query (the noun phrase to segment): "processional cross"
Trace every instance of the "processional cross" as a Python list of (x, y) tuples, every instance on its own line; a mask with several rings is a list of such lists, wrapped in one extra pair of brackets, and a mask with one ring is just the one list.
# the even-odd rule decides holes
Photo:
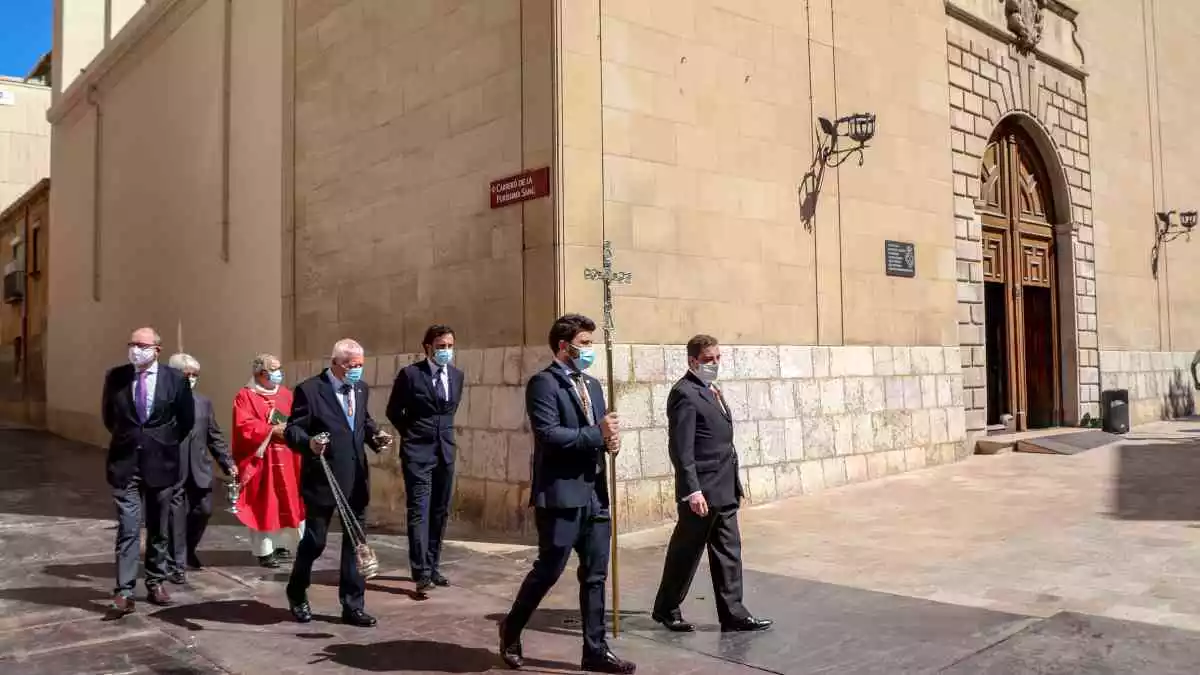
[[(589, 268), (584, 269), (585, 279), (591, 281), (601, 281), (603, 290), (603, 327), (606, 355), (606, 392), (609, 410), (616, 411), (616, 400), (614, 390), (614, 364), (613, 353), (615, 325), (613, 318), (612, 284), (624, 285), (632, 282), (632, 273), (613, 271), (613, 256), (611, 242), (606, 240), (603, 244), (602, 265), (601, 269)], [(619, 570), (617, 536), (618, 531), (616, 501), (617, 489), (615, 453), (608, 453), (609, 507), (611, 522), (611, 551), (612, 626), (614, 636), (619, 635)]]

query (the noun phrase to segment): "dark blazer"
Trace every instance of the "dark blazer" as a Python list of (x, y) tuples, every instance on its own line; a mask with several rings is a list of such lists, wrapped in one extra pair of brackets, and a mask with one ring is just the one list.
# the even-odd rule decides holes
[(214, 416), (212, 403), (207, 397), (193, 392), (193, 397), (195, 404), (195, 421), (192, 431), (180, 445), (183, 480), (190, 478), (195, 486), (202, 489), (211, 487), (213, 476), (212, 464), (209, 456), (218, 463), (225, 474), (229, 475), (233, 467), (233, 462), (227, 442)]
[(330, 443), (324, 454), (342, 492), (355, 510), (364, 509), (370, 501), (369, 476), (364, 446), (380, 451), (373, 437), (378, 433), (378, 426), (369, 413), (369, 388), (361, 382), (353, 385), (356, 405), (355, 426), (351, 429), (327, 373), (323, 372), (301, 383), (295, 390), (291, 415), (285, 429), (285, 439), (288, 445), (303, 456), (300, 478), (301, 494), (306, 504), (323, 507), (335, 506), (332, 489), (317, 457), (309, 447), (311, 437), (323, 432), (331, 433)]
[(733, 426), (727, 407), (719, 405), (713, 392), (690, 372), (675, 384), (668, 396), (667, 405), (668, 427), (668, 452), (675, 470), (676, 500), (682, 500), (696, 491), (701, 491), (709, 505), (718, 507), (737, 504), (744, 493), (738, 471), (738, 458), (733, 442)]
[(420, 464), (432, 464), (440, 457), (445, 464), (454, 463), (455, 456), (454, 417), (461, 401), (464, 388), (464, 373), (452, 365), (447, 366), (448, 400), (441, 400), (435, 393), (433, 377), (435, 371), (428, 358), (400, 369), (396, 376), (387, 406), (387, 418), (398, 432), (402, 443), (400, 454), (405, 461)]
[(115, 488), (124, 488), (135, 475), (139, 475), (148, 488), (164, 488), (178, 483), (181, 473), (179, 444), (190, 434), (194, 424), (195, 408), (191, 389), (182, 372), (160, 363), (158, 367), (154, 400), (149, 417), (144, 424), (139, 421), (133, 400), (133, 392), (136, 381), (134, 365), (125, 365), (112, 368), (106, 375), (102, 393), (101, 411), (104, 424), (111, 435), (106, 470), (108, 483)]
[[(526, 389), (526, 408), (534, 438), (532, 473), (531, 505), (542, 508), (577, 508), (587, 506), (595, 494), (603, 508), (607, 508), (609, 503), (604, 456), (604, 440), (598, 425), (588, 425), (582, 402), (566, 369), (556, 361), (530, 379)], [(602, 387), (597, 379), (584, 374), (593, 410), (593, 419), (599, 421), (607, 413)]]

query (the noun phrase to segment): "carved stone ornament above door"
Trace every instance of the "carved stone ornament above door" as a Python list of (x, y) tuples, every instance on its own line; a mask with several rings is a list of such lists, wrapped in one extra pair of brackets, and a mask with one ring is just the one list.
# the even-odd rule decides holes
[(1044, 14), (1045, 0), (1002, 0), (1005, 4), (1005, 12), (1007, 20), (1007, 27), (1016, 36), (1016, 45), (1021, 52), (1029, 52), (1036, 48), (1042, 37), (1044, 29)]

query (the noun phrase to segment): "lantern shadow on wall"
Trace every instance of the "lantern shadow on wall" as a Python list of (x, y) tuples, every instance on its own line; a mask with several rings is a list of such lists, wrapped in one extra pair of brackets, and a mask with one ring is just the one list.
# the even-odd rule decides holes
[(855, 113), (832, 121), (823, 117), (818, 118), (818, 131), (814, 145), (814, 158), (798, 189), (802, 221), (806, 230), (812, 231), (818, 201), (826, 169), (838, 167), (851, 157), (857, 155), (859, 167), (864, 163), (864, 150), (876, 132), (876, 115), (872, 113)]
[[(1190, 235), (1197, 224), (1198, 214), (1195, 210), (1181, 212), (1169, 211), (1156, 213), (1155, 241), (1152, 251), (1152, 274), (1157, 280), (1162, 246), (1184, 235), (1186, 241), (1190, 241)], [(1172, 217), (1178, 215), (1178, 225), (1173, 221)]]

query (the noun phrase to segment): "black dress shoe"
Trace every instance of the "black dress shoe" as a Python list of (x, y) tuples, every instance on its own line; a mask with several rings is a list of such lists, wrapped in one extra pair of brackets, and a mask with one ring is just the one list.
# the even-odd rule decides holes
[(438, 572), (434, 572), (431, 576), (432, 583), (436, 586), (441, 587), (448, 587), (450, 584), (449, 580), (444, 576)]
[(750, 616), (728, 622), (721, 625), (721, 630), (725, 632), (750, 632), (767, 630), (773, 625), (773, 621), (769, 619), (763, 619)]
[(499, 652), (503, 660), (508, 667), (512, 669), (520, 669), (523, 665), (523, 648), (520, 640), (510, 640), (507, 635), (504, 621), (499, 622), (499, 631), (500, 645)]
[(290, 560), (292, 557), (291, 553), (288, 549), (284, 548), (276, 548), (273, 553), (274, 556), (277, 560), (282, 561)]
[(423, 594), (433, 590), (435, 584), (431, 577), (427, 576), (422, 576), (417, 579), (416, 584), (416, 592)]
[(311, 607), (307, 601), (303, 601), (298, 603), (291, 603), (289, 608), (292, 616), (298, 623), (308, 623), (312, 621), (313, 617)]
[(689, 633), (695, 631), (695, 626), (691, 623), (686, 621), (680, 616), (667, 616), (656, 614), (652, 614), (652, 619), (661, 624), (669, 630), (673, 632)]
[(631, 662), (623, 660), (618, 657), (607, 649), (604, 653), (594, 656), (582, 658), (580, 670), (602, 673), (631, 674), (636, 671), (636, 665)]
[(377, 620), (372, 616), (361, 609), (352, 609), (346, 610), (344, 609), (342, 615), (343, 622), (349, 625), (365, 628), (369, 627), (373, 627), (377, 625)]
[(174, 571), (168, 575), (167, 580), (171, 583), (177, 585), (182, 585), (186, 584), (186, 575), (182, 569)]
[(275, 569), (280, 567), (280, 563), (274, 553), (267, 555), (258, 557), (259, 566), (270, 569)]

